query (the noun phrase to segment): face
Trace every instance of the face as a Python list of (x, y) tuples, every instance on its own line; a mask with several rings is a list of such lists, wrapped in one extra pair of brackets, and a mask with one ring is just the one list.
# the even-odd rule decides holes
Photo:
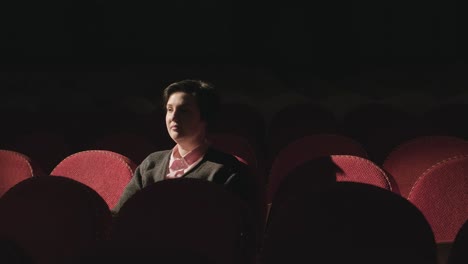
[(192, 95), (182, 92), (176, 92), (171, 94), (166, 105), (166, 127), (171, 138), (178, 144), (198, 144), (204, 141), (206, 122), (201, 119), (200, 112), (196, 100)]

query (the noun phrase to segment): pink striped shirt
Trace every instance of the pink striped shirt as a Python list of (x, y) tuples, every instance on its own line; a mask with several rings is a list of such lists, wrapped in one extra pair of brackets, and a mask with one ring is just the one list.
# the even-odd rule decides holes
[(178, 145), (173, 148), (169, 163), (169, 172), (166, 176), (166, 179), (171, 179), (178, 178), (184, 175), (188, 171), (194, 167), (199, 163), (200, 163), (204, 156), (208, 148), (208, 144), (204, 143), (191, 151), (184, 156), (183, 157), (180, 155)]

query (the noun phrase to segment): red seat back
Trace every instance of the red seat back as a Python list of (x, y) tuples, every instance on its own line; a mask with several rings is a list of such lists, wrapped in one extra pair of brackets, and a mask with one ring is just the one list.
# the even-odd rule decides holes
[(255, 223), (246, 205), (222, 187), (212, 182), (189, 178), (181, 178), (171, 180), (161, 181), (148, 186), (130, 198), (123, 206), (120, 211), (114, 227), (113, 240), (132, 249), (136, 255), (140, 251), (152, 251), (164, 248), (168, 250), (189, 250), (212, 260), (216, 263), (249, 263), (240, 260), (255, 249), (253, 228)]
[(23, 180), (30, 178), (36, 175), (42, 175), (42, 170), (36, 165), (34, 165), (29, 157), (20, 153), (14, 151), (6, 150), (0, 150), (0, 197), (8, 190), (15, 185)]
[(338, 135), (312, 135), (301, 138), (291, 143), (279, 152), (272, 164), (268, 179), (270, 198), (271, 199), (274, 192), (283, 178), (297, 166), (307, 161), (320, 157), (332, 155), (351, 155), (366, 158), (367, 154), (360, 144), (347, 137)]
[[(339, 182), (356, 182), (368, 184), (398, 193), (398, 190), (395, 190), (393, 181), (381, 168), (371, 161), (367, 159), (355, 156), (347, 155), (332, 155), (313, 159), (308, 161), (305, 161), (294, 169), (280, 182), (275, 185), (270, 185), (268, 191), (268, 202), (278, 201), (275, 197), (277, 190), (281, 188), (283, 184), (288, 184), (291, 192), (298, 188), (314, 190), (322, 187), (324, 183)], [(294, 186), (297, 184), (303, 186)]]
[(136, 166), (131, 160), (124, 156), (114, 152), (99, 150), (90, 150), (76, 153), (66, 158), (55, 167), (50, 175), (64, 176), (80, 182), (92, 188), (100, 195), (104, 198), (110, 208), (114, 207), (118, 201), (124, 189), (132, 177), (134, 171)]
[(434, 165), (423, 173), (415, 183), (408, 196), (408, 200), (417, 206), (425, 216), (432, 228), (437, 242), (453, 242), (455, 238), (456, 234), (468, 217), (468, 203), (467, 194), (468, 172), (468, 154), (447, 159)]
[(352, 182), (356, 182), (368, 184), (372, 185), (391, 191), (398, 193), (398, 189), (395, 189), (393, 179), (388, 175), (377, 165), (371, 161), (367, 159), (359, 157), (348, 155), (332, 155), (331, 158), (334, 163), (340, 168), (342, 172), (337, 174), (337, 181)]
[(78, 256), (84, 253), (109, 237), (111, 218), (110, 210), (104, 200), (92, 189), (76, 181), (63, 177), (34, 177), (23, 181), (13, 187), (0, 198), (0, 237), (15, 241), (36, 264), (62, 263), (71, 263)]
[(279, 204), (275, 202), (272, 207), (263, 247), (261, 263), (275, 264), (284, 263), (324, 263), (337, 264), (341, 263), (388, 264), (400, 263), (405, 264), (436, 264), (436, 246), (431, 228), (421, 212), (413, 205), (401, 196), (381, 188), (366, 184), (351, 182), (337, 182), (326, 187), (314, 190), (298, 190), (293, 197)]
[(460, 138), (443, 136), (428, 136), (424, 137), (419, 137), (409, 141), (403, 142), (388, 155), (382, 166), (395, 180), (402, 196), (407, 197), (413, 185), (420, 175), (433, 165), (447, 158), (459, 155), (468, 154), (468, 142)]

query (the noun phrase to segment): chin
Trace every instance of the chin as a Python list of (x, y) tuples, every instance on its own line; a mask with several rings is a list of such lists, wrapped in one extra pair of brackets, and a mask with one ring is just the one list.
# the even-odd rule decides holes
[(173, 134), (171, 135), (170, 136), (174, 142), (179, 143), (179, 142), (183, 142), (185, 138), (186, 137), (181, 136), (180, 134), (176, 134), (176, 135)]
[(182, 140), (182, 138), (180, 136), (176, 135), (170, 135), (170, 137), (171, 137), (173, 141), (177, 142)]

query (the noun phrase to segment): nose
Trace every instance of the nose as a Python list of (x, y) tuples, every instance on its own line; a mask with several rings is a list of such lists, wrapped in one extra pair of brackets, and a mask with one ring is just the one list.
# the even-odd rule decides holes
[(180, 116), (180, 111), (178, 110), (174, 110), (172, 113), (171, 117), (172, 121), (178, 122), (177, 121), (179, 120)]

